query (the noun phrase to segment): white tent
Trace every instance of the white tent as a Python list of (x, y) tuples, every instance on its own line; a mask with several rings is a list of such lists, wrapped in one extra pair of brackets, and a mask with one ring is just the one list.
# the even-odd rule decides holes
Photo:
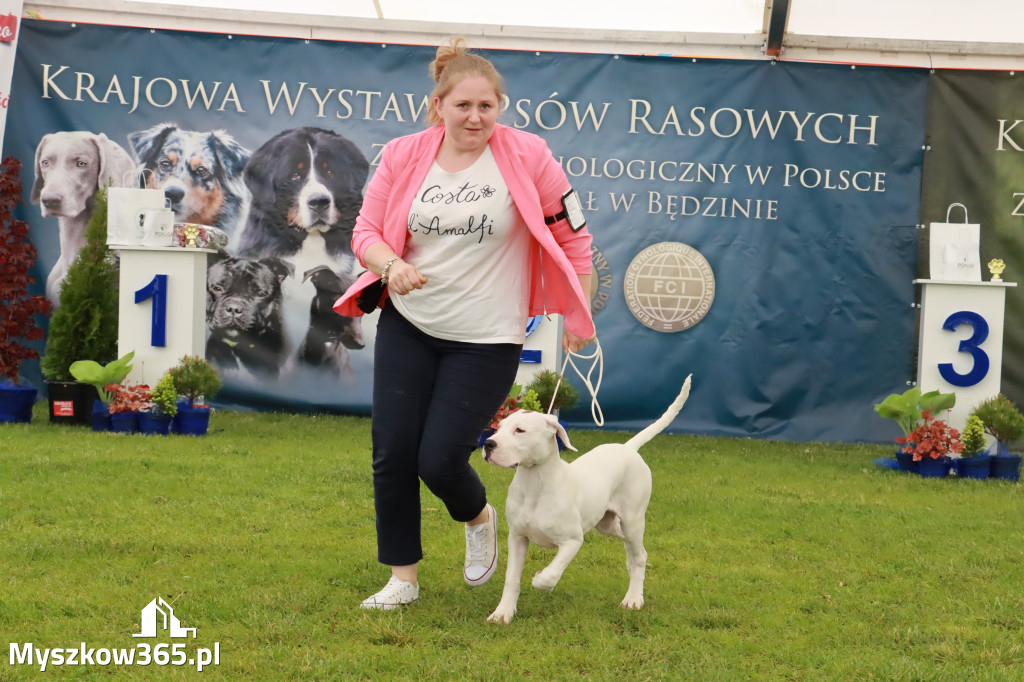
[(297, 37), (313, 40), (332, 39), (435, 44), (439, 37), (459, 33), (471, 36), (476, 46), (544, 50), (834, 61), (926, 67), (1024, 69), (1024, 45), (1020, 41), (1020, 28), (1024, 23), (1024, 4), (1013, 0), (908, 0), (894, 3), (889, 0), (720, 0), (634, 0), (629, 3), (529, 0), (512, 3), (469, 3), (440, 0), (427, 3), (413, 0), (212, 0), (52, 0), (27, 7), (46, 19)]

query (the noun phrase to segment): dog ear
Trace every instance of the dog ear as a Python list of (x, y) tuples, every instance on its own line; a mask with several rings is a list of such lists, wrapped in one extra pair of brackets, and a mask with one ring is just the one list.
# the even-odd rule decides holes
[(294, 275), (294, 265), (290, 262), (277, 257), (267, 257), (260, 260), (276, 275), (279, 282), (283, 282), (285, 278)]
[(209, 147), (214, 150), (224, 170), (227, 177), (235, 177), (239, 175), (244, 167), (250, 155), (250, 151), (238, 143), (229, 133), (222, 129), (213, 131), (208, 136)]
[(578, 451), (570, 442), (566, 431), (556, 417), (552, 415), (544, 415), (548, 425), (562, 442), (566, 448), (573, 451)]
[(40, 203), (42, 190), (44, 183), (43, 175), (41, 171), (41, 159), (42, 151), (52, 134), (46, 134), (41, 139), (36, 148), (34, 164), (35, 172), (35, 177), (30, 196), (30, 203), (35, 204)]
[(119, 144), (109, 139), (104, 133), (100, 133), (91, 138), (97, 148), (100, 165), (99, 164), (97, 183), (99, 189), (121, 182), (125, 174), (132, 170), (135, 164), (129, 154)]
[(169, 134), (179, 127), (173, 123), (162, 123), (145, 130), (130, 133), (127, 137), (133, 153), (135, 157), (140, 163), (145, 164), (155, 152), (161, 148)]

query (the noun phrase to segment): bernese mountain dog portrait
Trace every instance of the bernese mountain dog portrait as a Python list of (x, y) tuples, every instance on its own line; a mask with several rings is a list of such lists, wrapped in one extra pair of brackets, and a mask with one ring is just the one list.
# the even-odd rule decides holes
[(338, 133), (316, 127), (302, 127), (283, 131), (273, 137), (252, 153), (244, 171), (244, 180), (253, 198), (240, 244), (240, 253), (248, 257), (276, 256), (296, 260), (302, 251), (306, 262), (296, 262), (299, 273), (322, 264), (345, 265), (345, 256), (351, 256), (350, 239), (362, 200), (362, 191), (370, 167), (366, 158), (354, 143)]
[(148, 187), (163, 190), (175, 214), (175, 222), (189, 222), (216, 227), (227, 233), (231, 245), (235, 243), (248, 204), (249, 194), (241, 177), (250, 152), (223, 129), (205, 132), (185, 130), (174, 123), (162, 123), (145, 130), (129, 133), (128, 140), (133, 154), (144, 170)]
[[(362, 343), (351, 343), (347, 337), (334, 339), (340, 331), (333, 327), (338, 321), (328, 316), (311, 313), (320, 298), (329, 297), (338, 280), (351, 274), (357, 263), (351, 249), (352, 232), (361, 206), (363, 189), (370, 165), (358, 147), (346, 137), (332, 131), (315, 127), (299, 127), (282, 131), (253, 151), (244, 169), (243, 178), (251, 196), (249, 213), (239, 239), (238, 256), (248, 259), (279, 258), (288, 263), (296, 273), (318, 273), (315, 277), (290, 278), (283, 283), (286, 335), (290, 348), (301, 349), (282, 370), (284, 374), (302, 366), (337, 371), (341, 378), (349, 378), (351, 373), (345, 358), (345, 348), (358, 348)], [(316, 349), (326, 343), (332, 352)]]

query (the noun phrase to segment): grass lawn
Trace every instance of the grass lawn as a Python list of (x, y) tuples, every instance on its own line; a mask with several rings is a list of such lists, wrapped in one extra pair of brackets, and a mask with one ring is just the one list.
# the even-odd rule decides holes
[[(376, 561), (367, 418), (216, 411), (208, 437), (125, 436), (47, 424), (45, 405), (38, 405), (32, 425), (0, 425), (0, 640), (23, 647), (117, 649), (186, 643), (186, 657), (219, 646), (219, 664), (198, 673), (190, 666), (47, 666), (0, 663), (0, 680), (75, 679), (339, 680), (344, 679), (474, 680), (1024, 680), (1024, 507), (1020, 485), (1000, 481), (929, 480), (877, 469), (871, 460), (892, 454), (892, 447), (854, 444), (803, 444), (661, 435), (642, 450), (654, 473), (654, 492), (648, 513), (646, 607), (636, 613), (618, 608), (628, 582), (621, 542), (593, 532), (553, 593), (537, 592), (528, 580), (554, 553), (531, 546), (517, 618), (507, 627), (484, 622), (500, 598), (504, 567), (504, 521), (500, 571), (487, 585), (471, 590), (462, 581), (463, 533), (432, 495), (423, 490), (424, 559), (419, 603), (392, 613), (364, 612), (356, 605), (384, 583), (387, 573)], [(158, 595), (172, 605), (183, 626), (198, 628), (195, 640), (140, 639), (140, 610)], [(473, 458), (501, 515), (512, 474)], [(602, 431), (570, 431), (580, 452), (626, 436)]]

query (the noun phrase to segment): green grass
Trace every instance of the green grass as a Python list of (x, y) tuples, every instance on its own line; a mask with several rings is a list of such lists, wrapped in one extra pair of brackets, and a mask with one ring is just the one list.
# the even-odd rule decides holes
[[(1019, 485), (997, 481), (928, 480), (876, 469), (871, 461), (894, 450), (874, 445), (803, 444), (661, 435), (642, 450), (654, 473), (655, 489), (648, 514), (646, 607), (637, 613), (618, 608), (627, 583), (622, 543), (593, 532), (553, 593), (537, 592), (525, 577), (518, 615), (509, 627), (484, 622), (499, 600), (505, 565), (489, 584), (472, 590), (461, 582), (463, 534), (434, 497), (423, 491), (425, 559), (420, 568), (421, 601), (396, 613), (363, 613), (356, 604), (383, 584), (387, 573), (376, 561), (367, 418), (216, 412), (207, 437), (124, 436), (49, 425), (42, 405), (33, 424), (0, 426), (0, 644), (32, 642), (38, 647), (134, 648), (141, 608), (159, 594), (172, 603), (184, 626), (199, 629), (188, 650), (220, 643), (221, 663), (200, 674), (206, 680), (408, 679), (413, 680), (1005, 680), (1024, 679), (1024, 509)], [(0, 680), (71, 679), (192, 679), (201, 676), (188, 667), (52, 668), (13, 666), (0, 660)], [(512, 474), (473, 458), (500, 513)], [(580, 452), (626, 436), (600, 431), (571, 431)], [(540, 569), (554, 553), (531, 546), (525, 576)]]

